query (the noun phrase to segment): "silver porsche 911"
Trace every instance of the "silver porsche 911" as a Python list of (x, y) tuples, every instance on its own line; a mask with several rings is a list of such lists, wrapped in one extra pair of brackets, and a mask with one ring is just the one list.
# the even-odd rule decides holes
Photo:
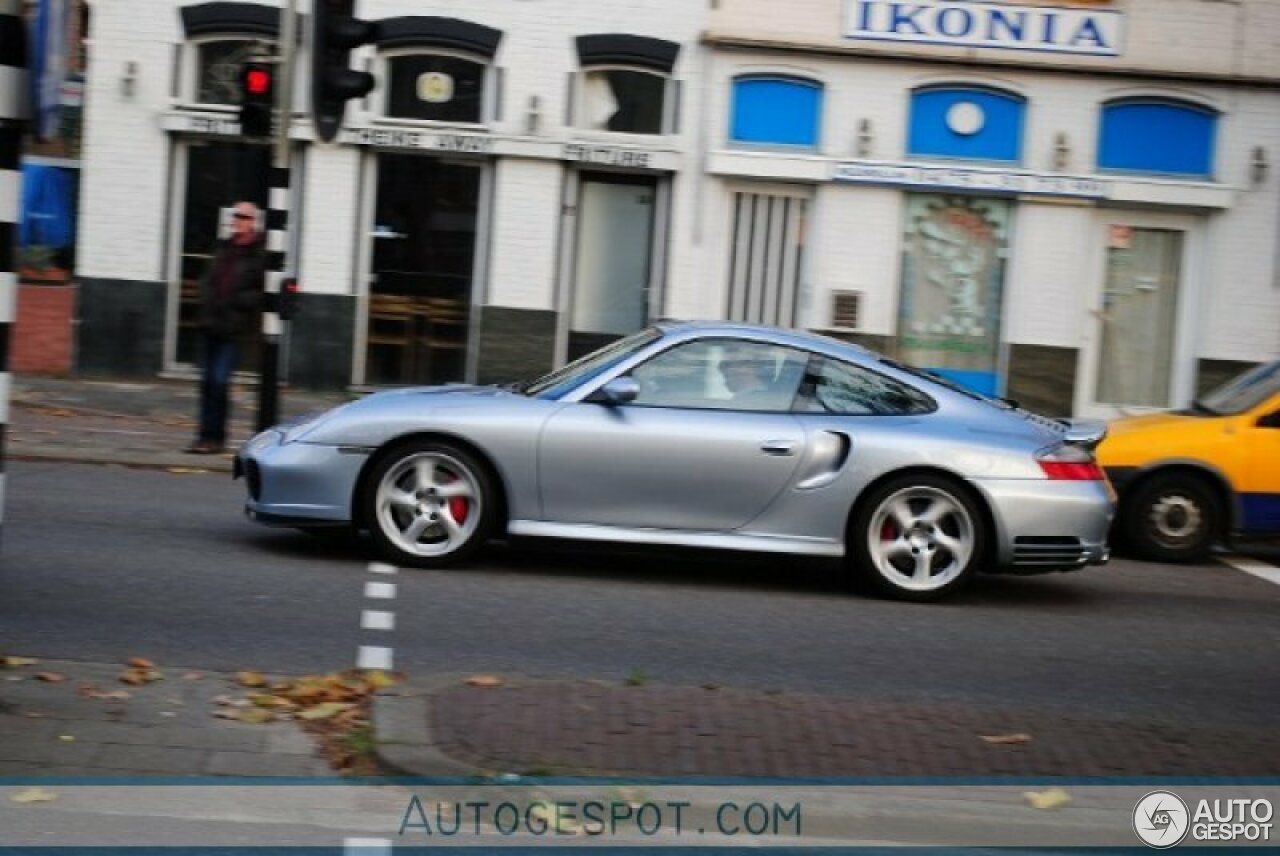
[(242, 447), (235, 471), (247, 479), (249, 517), (264, 524), (305, 528), (334, 526), (367, 530), (381, 553), (392, 563), (429, 567), (457, 562), (502, 534), (845, 557), (851, 582), (865, 581), (891, 597), (934, 599), (959, 588), (978, 571), (1033, 573), (1105, 563), (1114, 492), (1092, 456), (1104, 427), (1046, 419), (1001, 400), (986, 398), (853, 345), (806, 333), (726, 323), (662, 323), (603, 348), (533, 383), (501, 387), (451, 386), (389, 390), (259, 434)]

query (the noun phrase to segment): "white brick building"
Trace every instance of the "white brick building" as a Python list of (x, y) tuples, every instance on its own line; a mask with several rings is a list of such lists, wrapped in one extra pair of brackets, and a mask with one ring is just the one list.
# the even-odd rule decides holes
[[(382, 22), (380, 42), (357, 52), (380, 86), (347, 114), (347, 129), (335, 144), (314, 143), (304, 110), (295, 124), (295, 260), (307, 296), (287, 346), (291, 381), (328, 385), (528, 377), (657, 316), (730, 317), (835, 331), (1053, 412), (1108, 414), (1121, 407), (1182, 405), (1202, 386), (1239, 366), (1280, 354), (1280, 180), (1280, 4), (1263, 0), (1060, 0), (1054, 4), (947, 0), (359, 0), (358, 15)], [(82, 190), (80, 368), (87, 371), (143, 374), (179, 370), (196, 356), (187, 294), (209, 248), (219, 206), (254, 191), (264, 150), (238, 144), (225, 81), (250, 38), (271, 39), (279, 16), (269, 4), (102, 0), (94, 4)]]

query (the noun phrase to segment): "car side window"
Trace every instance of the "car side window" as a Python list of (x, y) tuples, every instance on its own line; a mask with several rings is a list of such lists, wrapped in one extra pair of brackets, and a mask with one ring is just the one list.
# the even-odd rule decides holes
[(631, 376), (641, 388), (633, 406), (764, 412), (788, 412), (792, 409), (808, 360), (808, 354), (772, 344), (723, 339), (708, 339), (681, 344), (665, 351), (632, 370)]
[(931, 412), (936, 406), (930, 397), (908, 385), (873, 371), (855, 365), (824, 357), (815, 357), (805, 381), (804, 396), (799, 409), (804, 412), (844, 415), (905, 415)]

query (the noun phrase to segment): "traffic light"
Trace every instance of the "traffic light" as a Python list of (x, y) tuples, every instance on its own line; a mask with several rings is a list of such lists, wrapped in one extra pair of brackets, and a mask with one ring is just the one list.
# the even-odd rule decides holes
[(290, 277), (282, 280), (276, 302), (276, 310), (280, 320), (290, 320), (297, 314), (299, 307), (299, 285), (296, 278)]
[(261, 61), (252, 60), (243, 64), (241, 72), (241, 103), (240, 112), (241, 134), (250, 137), (270, 137), (272, 132), (272, 119), (274, 104), (274, 69), (272, 65)]
[(350, 69), (350, 53), (353, 48), (373, 41), (376, 36), (376, 24), (352, 17), (355, 0), (315, 0), (312, 17), (312, 85), (313, 117), (318, 137), (327, 143), (335, 138), (342, 125), (346, 102), (363, 96), (373, 89), (375, 82), (373, 74)]

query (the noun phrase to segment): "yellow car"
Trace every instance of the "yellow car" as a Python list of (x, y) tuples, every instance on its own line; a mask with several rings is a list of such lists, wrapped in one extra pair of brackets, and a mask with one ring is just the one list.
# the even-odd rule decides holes
[(1254, 368), (1197, 400), (1189, 410), (1124, 418), (1113, 422), (1096, 455), (1121, 497), (1112, 535), (1113, 543), (1135, 556), (1156, 561), (1196, 561), (1204, 559), (1215, 542), (1234, 536), (1280, 536), (1280, 364), (1279, 360)]

